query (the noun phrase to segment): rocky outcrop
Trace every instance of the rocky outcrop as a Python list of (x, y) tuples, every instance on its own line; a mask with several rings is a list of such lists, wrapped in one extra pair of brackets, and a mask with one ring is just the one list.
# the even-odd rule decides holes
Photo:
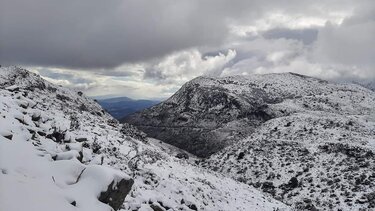
[(279, 115), (268, 106), (290, 99), (300, 98), (304, 95), (314, 95), (322, 92), (321, 86), (328, 84), (328, 82), (318, 79), (291, 73), (285, 74), (256, 75), (249, 77), (231, 77), (219, 78), (199, 77), (185, 84), (179, 91), (166, 101), (155, 106), (138, 113), (129, 116), (123, 120), (136, 126), (148, 135), (183, 149), (200, 157), (206, 157), (243, 138), (254, 132), (255, 129), (263, 123)]
[(253, 89), (248, 93), (233, 93), (229, 90), (217, 85), (208, 86), (202, 83), (200, 78), (186, 84), (172, 97), (165, 102), (139, 113), (131, 115), (124, 120), (129, 123), (135, 125), (150, 136), (161, 140), (190, 152), (201, 157), (205, 157), (213, 153), (218, 151), (239, 138), (243, 137), (259, 124), (271, 118), (267, 111), (267, 102), (271, 100), (265, 93), (257, 89)]
[(100, 201), (111, 206), (114, 210), (118, 210), (124, 202), (125, 198), (128, 194), (130, 192), (131, 188), (134, 183), (133, 179), (124, 178), (119, 181), (119, 182), (115, 183), (115, 181), (112, 181), (109, 185), (107, 190), (100, 193), (99, 200)]

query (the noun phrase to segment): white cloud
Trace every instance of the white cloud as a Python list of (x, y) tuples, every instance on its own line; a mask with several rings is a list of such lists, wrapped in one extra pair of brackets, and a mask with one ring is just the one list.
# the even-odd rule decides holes
[(219, 71), (229, 62), (236, 56), (236, 51), (232, 50), (229, 50), (225, 53), (227, 54), (219, 53), (213, 56), (207, 56), (203, 57), (202, 53), (195, 49), (190, 49), (192, 50), (183, 51), (175, 53), (166, 57), (159, 62), (155, 64), (149, 66), (145, 76), (147, 78), (156, 78), (160, 81), (164, 83), (172, 83), (181, 85), (187, 81), (195, 77), (202, 75), (217, 75), (218, 70)]
[(266, 13), (262, 16), (257, 19), (253, 19), (248, 23), (241, 23), (233, 22), (229, 27), (231, 33), (238, 36), (242, 37), (251, 35), (254, 36), (258, 35), (262, 32), (275, 28), (302, 29), (311, 28), (317, 28), (322, 27), (328, 22), (340, 25), (346, 18), (351, 17), (352, 10), (347, 8), (336, 11), (329, 11), (321, 9), (316, 9), (317, 13), (308, 14), (298, 13), (290, 13), (287, 11), (273, 11)]
[(375, 63), (375, 48), (370, 46), (375, 46), (375, 20), (367, 22), (347, 25), (338, 25), (328, 24), (319, 31), (318, 39), (316, 44), (315, 55), (317, 61), (325, 63), (330, 62), (341, 64), (352, 65), (362, 67), (370, 66), (374, 67)]
[[(126, 19), (131, 25), (130, 30), (115, 32), (125, 36), (113, 36), (108, 29), (103, 35), (117, 39), (109, 50), (103, 41), (98, 47), (89, 50), (91, 56), (93, 50), (101, 53), (91, 58), (100, 55), (100, 64), (113, 60), (112, 65), (104, 65), (94, 66), (91, 70), (72, 68), (48, 68), (51, 72), (39, 72), (51, 81), (67, 86), (82, 89), (91, 95), (123, 95), (135, 98), (157, 98), (170, 96), (184, 83), (193, 78), (202, 75), (225, 76), (229, 75), (280, 72), (294, 72), (331, 80), (342, 79), (348, 80), (368, 78), (375, 81), (375, 38), (375, 2), (371, 0), (338, 0), (316, 1), (312, 0), (300, 1), (296, 0), (282, 1), (262, 1), (254, 0), (246, 1), (234, 0), (229, 6), (227, 1), (222, 0), (210, 1), (169, 2), (166, 6), (155, 3), (156, 10), (149, 9), (154, 19), (149, 20), (145, 15), (139, 23), (146, 23), (140, 26), (136, 19)], [(116, 48), (120, 41), (130, 36), (130, 48)], [(140, 17), (138, 13), (124, 15), (120, 15), (113, 20), (119, 21), (123, 17)], [(146, 6), (145, 2), (132, 1), (132, 6), (138, 9), (138, 4)], [(91, 66), (90, 60), (80, 54), (84, 64)], [(135, 55), (141, 59), (124, 60), (125, 50), (129, 59)], [(110, 29), (113, 25), (104, 22), (103, 28)], [(111, 10), (112, 5), (105, 10), (102, 15)], [(100, 33), (100, 23), (95, 24)], [(113, 24), (124, 29), (120, 23)], [(158, 31), (155, 37), (153, 30)], [(69, 58), (61, 57), (70, 62)]]
[(107, 71), (100, 70), (92, 71), (78, 71), (71, 69), (51, 68), (47, 68), (36, 67), (32, 68), (36, 73), (40, 74), (47, 80), (53, 83), (84, 91), (87, 95), (94, 96), (106, 95), (119, 96), (126, 96), (137, 99), (146, 98), (166, 98), (172, 95), (185, 82), (203, 74), (216, 74), (215, 72), (221, 69), (236, 56), (235, 50), (228, 50), (225, 55), (223, 52), (212, 56), (204, 56), (196, 49), (191, 49), (185, 51), (177, 52), (159, 60), (156, 60), (151, 63), (143, 63), (129, 64)]

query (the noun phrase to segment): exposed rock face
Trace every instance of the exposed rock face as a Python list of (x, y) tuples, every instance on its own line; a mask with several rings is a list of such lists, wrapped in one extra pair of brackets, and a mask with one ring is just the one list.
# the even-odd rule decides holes
[(219, 85), (208, 85), (204, 83), (207, 78), (199, 78), (183, 86), (174, 96), (163, 103), (141, 112), (130, 116), (124, 120), (135, 125), (150, 136), (164, 141), (202, 157), (205, 157), (221, 149), (226, 146), (234, 140), (248, 133), (257, 125), (272, 117), (264, 111), (267, 107), (266, 102), (271, 101), (265, 93), (257, 89), (253, 89), (249, 92), (235, 94)]
[(100, 201), (109, 205), (115, 210), (118, 210), (124, 202), (125, 198), (130, 191), (132, 186), (134, 183), (133, 179), (122, 179), (116, 184), (115, 185), (115, 181), (112, 181), (108, 187), (107, 191), (101, 192), (101, 193), (98, 199)]
[(304, 95), (311, 95), (323, 91), (318, 87), (328, 83), (328, 82), (313, 78), (290, 73), (291, 74), (281, 74), (259, 75), (248, 77), (233, 77), (217, 78), (199, 77), (185, 84), (179, 91), (166, 101), (162, 103), (138, 113), (129, 116), (124, 121), (136, 126), (151, 136), (188, 151), (200, 157), (206, 157), (243, 138), (254, 132), (254, 129), (266, 121), (274, 117), (274, 112), (269, 109), (269, 105), (275, 104), (288, 99), (298, 98)]

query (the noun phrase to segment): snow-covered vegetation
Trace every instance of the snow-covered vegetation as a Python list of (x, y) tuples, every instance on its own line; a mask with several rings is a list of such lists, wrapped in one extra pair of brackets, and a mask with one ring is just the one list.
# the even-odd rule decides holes
[[(232, 77), (234, 82), (241, 84), (251, 81), (263, 90), (267, 95), (281, 97), (278, 101), (268, 104), (264, 111), (272, 118), (258, 126), (250, 136), (218, 152), (202, 163), (203, 167), (208, 167), (271, 194), (277, 199), (286, 203), (299, 210), (321, 209), (326, 210), (366, 210), (375, 209), (375, 154), (375, 93), (360, 86), (348, 84), (335, 84), (291, 74), (255, 76), (250, 79)], [(239, 93), (247, 90), (228, 84), (222, 86)]]
[(116, 121), (94, 101), (86, 97), (83, 93), (57, 86), (21, 68), (6, 67), (0, 69), (0, 210), (139, 210), (143, 211), (192, 210), (370, 210), (375, 208), (375, 92), (358, 85), (330, 83), (326, 81), (291, 73), (247, 76), (236, 76), (221, 78), (199, 77), (187, 83), (173, 96), (165, 102), (130, 117), (126, 121), (134, 123), (146, 132), (171, 144), (149, 137), (132, 125)]
[(48, 83), (38, 76), (23, 69), (14, 67), (2, 67), (0, 73), (0, 210), (109, 210), (113, 209), (126, 210), (266, 210), (289, 210), (289, 207), (254, 188), (245, 184), (212, 172), (194, 164), (196, 159), (189, 159), (185, 156), (175, 157), (176, 153), (185, 153), (180, 150), (173, 150), (173, 147), (148, 139), (144, 134), (128, 124), (120, 124), (101, 108), (98, 104), (81, 93)]
[[(200, 162), (202, 167), (209, 168), (256, 188), (266, 193), (298, 210), (375, 210), (375, 92), (358, 85), (334, 83), (293, 73), (274, 74), (243, 76), (233, 76), (221, 78), (209, 77), (199, 77), (187, 83), (171, 98), (158, 105), (131, 116), (127, 121), (133, 123), (152, 135), (173, 145), (181, 147), (197, 155), (207, 157)], [(176, 141), (175, 137), (185, 137)]]

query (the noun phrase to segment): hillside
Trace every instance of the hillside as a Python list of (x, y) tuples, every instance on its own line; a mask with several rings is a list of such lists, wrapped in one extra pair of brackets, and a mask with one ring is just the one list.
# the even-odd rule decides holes
[(375, 81), (369, 82), (368, 80), (367, 82), (365, 81), (361, 82), (355, 82), (358, 84), (373, 91), (375, 91)]
[(273, 111), (275, 117), (261, 125), (251, 136), (213, 155), (201, 164), (208, 167), (271, 194), (276, 198), (300, 209), (309, 209), (313, 208), (328, 210), (369, 210), (375, 208), (375, 165), (375, 97), (374, 93), (358, 86), (350, 85), (342, 85), (331, 91), (309, 96), (287, 100), (270, 106), (269, 109)]
[(37, 75), (16, 67), (2, 67), (0, 71), (0, 187), (0, 210), (112, 210), (171, 210), (291, 210), (288, 206), (251, 187), (195, 165), (193, 160), (176, 158), (173, 147), (168, 147), (147, 138), (144, 133), (127, 124), (120, 124), (101, 108), (98, 104), (81, 93), (46, 82)]
[[(172, 97), (160, 104), (127, 117), (124, 121), (136, 126), (151, 136), (186, 150), (201, 157), (206, 157), (241, 139), (246, 137), (255, 131), (255, 129), (265, 122), (278, 116), (280, 112), (287, 112), (283, 115), (288, 115), (287, 108), (281, 111), (271, 107), (287, 100), (305, 98), (335, 92), (341, 89), (352, 88), (330, 83), (318, 79), (290, 73), (282, 74), (255, 75), (246, 77), (242, 76), (236, 76), (221, 78), (199, 77), (187, 83)], [(352, 90), (357, 91), (358, 87)]]
[[(187, 150), (201, 156), (206, 156), (215, 151), (215, 153), (203, 160), (201, 165), (255, 187), (271, 195), (298, 210), (364, 210), (375, 209), (375, 93), (358, 85), (350, 84), (338, 84), (291, 73), (245, 76), (237, 76), (221, 78), (200, 77), (187, 83), (173, 96), (164, 103), (131, 116), (128, 120), (150, 135)], [(155, 132), (160, 124), (161, 134)]]
[(159, 101), (145, 100), (136, 100), (126, 97), (118, 97), (114, 98), (98, 99), (97, 101), (103, 108), (115, 118), (118, 120), (120, 120), (125, 117), (131, 114), (136, 112), (150, 107), (159, 103)]

